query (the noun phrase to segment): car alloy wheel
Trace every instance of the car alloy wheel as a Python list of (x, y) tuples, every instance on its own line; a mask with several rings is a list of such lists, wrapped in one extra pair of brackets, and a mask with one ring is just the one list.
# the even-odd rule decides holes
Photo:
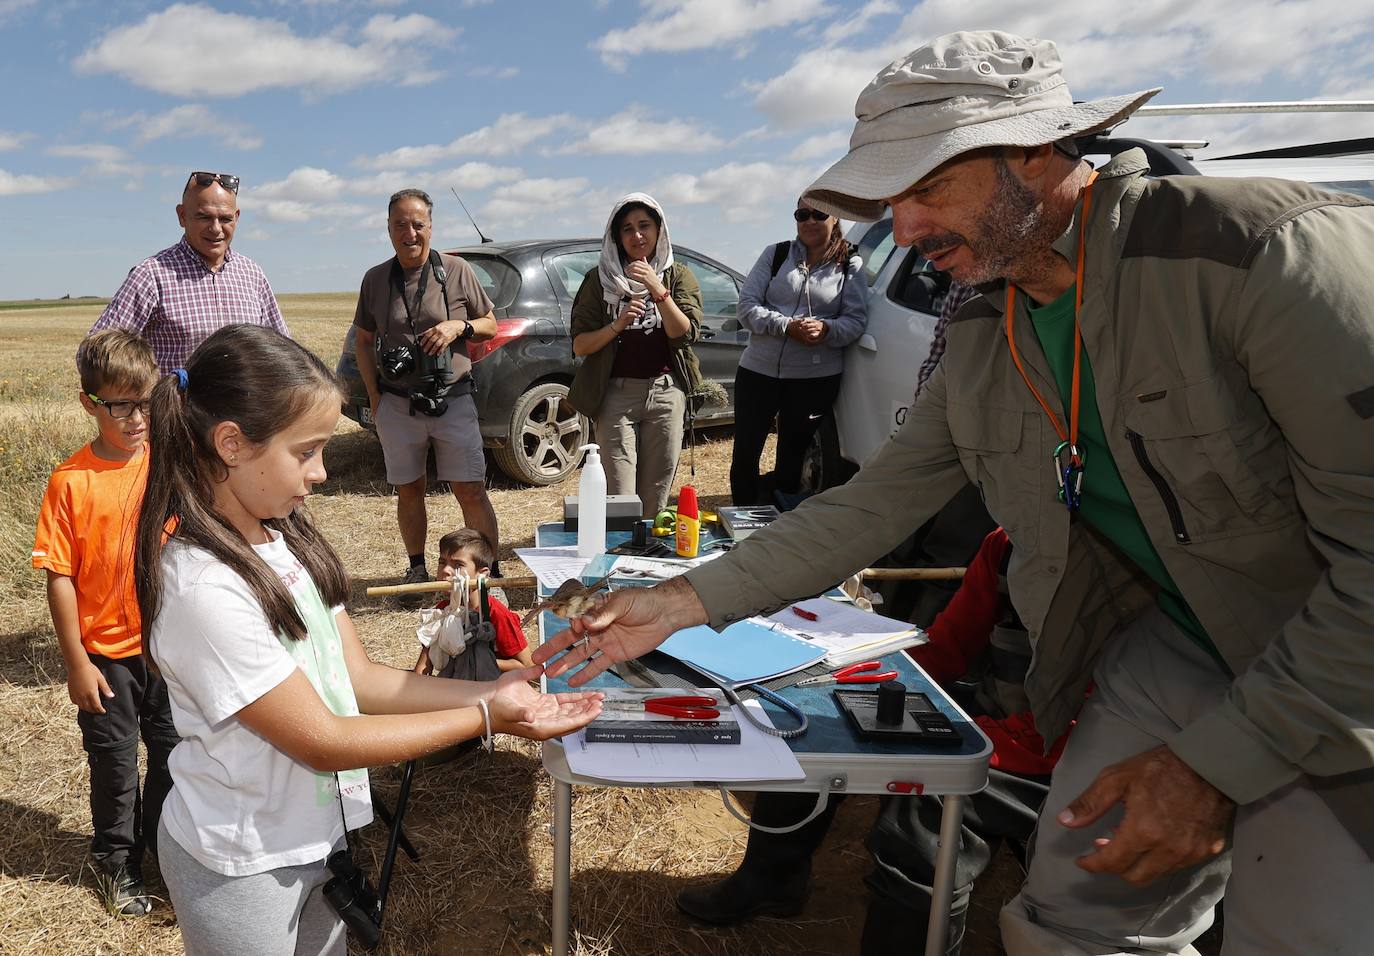
[(590, 440), (590, 422), (568, 403), (568, 386), (559, 382), (541, 382), (522, 394), (512, 410), (510, 438), (506, 445), (492, 450), (497, 464), (510, 478), (529, 484), (548, 485), (562, 481), (576, 468), (581, 459), (580, 447)]

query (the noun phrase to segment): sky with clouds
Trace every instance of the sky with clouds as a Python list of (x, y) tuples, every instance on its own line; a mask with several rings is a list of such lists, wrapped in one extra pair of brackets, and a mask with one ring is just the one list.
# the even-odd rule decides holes
[[(599, 235), (613, 200), (627, 191), (647, 190), (665, 206), (675, 240), (746, 271), (764, 245), (792, 234), (790, 214), (797, 193), (846, 148), (856, 95), (880, 67), (931, 37), (957, 29), (994, 28), (1056, 40), (1077, 99), (1163, 85), (1158, 103), (1327, 98), (1374, 99), (1374, 4), (1332, 0), (1136, 0), (1128, 5), (1072, 0), (1016, 7), (1001, 0), (586, 0), (448, 0), (222, 0), (216, 3), (0, 0), (0, 299), (112, 293), (132, 265), (180, 237), (173, 207), (190, 169), (223, 170), (241, 175), (243, 215), (234, 247), (260, 262), (278, 292), (352, 290), (367, 267), (390, 256), (384, 228), (386, 196), (399, 187), (420, 186), (435, 196), (436, 243), (444, 248), (477, 241), (450, 190), (457, 190), (487, 235), (505, 238)], [(1137, 118), (1121, 133), (1212, 141), (1200, 155), (1374, 134), (1374, 114)]]

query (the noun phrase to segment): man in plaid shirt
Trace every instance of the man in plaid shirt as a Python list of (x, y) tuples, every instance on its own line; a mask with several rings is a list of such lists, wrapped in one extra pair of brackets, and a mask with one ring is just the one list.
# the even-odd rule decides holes
[(180, 242), (135, 265), (90, 332), (116, 327), (141, 335), (151, 345), (163, 375), (181, 367), (194, 349), (216, 330), (230, 324), (252, 324), (268, 326), (289, 335), (268, 280), (255, 262), (229, 249), (240, 215), (237, 205), (238, 177), (221, 173), (195, 172), (189, 177), (176, 212), (185, 232)]

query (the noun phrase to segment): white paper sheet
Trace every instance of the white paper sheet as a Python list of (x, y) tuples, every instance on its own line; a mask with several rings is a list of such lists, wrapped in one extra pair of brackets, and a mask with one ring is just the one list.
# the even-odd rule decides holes
[[(563, 738), (569, 768), (579, 775), (622, 782), (731, 782), (757, 780), (804, 780), (805, 774), (792, 751), (782, 739), (764, 733), (745, 719), (740, 719), (741, 741), (738, 745), (702, 744), (587, 743), (581, 731)], [(744, 704), (754, 716), (771, 725), (768, 714), (756, 700)]]
[(533, 572), (541, 586), (554, 590), (569, 578), (580, 578), (589, 560), (578, 557), (576, 545), (569, 546), (532, 548), (516, 548), (515, 553)]
[(911, 624), (862, 610), (853, 605), (824, 598), (814, 598), (793, 605), (816, 616), (817, 620), (811, 622), (788, 607), (764, 619), (769, 625), (816, 643), (827, 651), (826, 662), (833, 667), (875, 657), (926, 642), (925, 632)]

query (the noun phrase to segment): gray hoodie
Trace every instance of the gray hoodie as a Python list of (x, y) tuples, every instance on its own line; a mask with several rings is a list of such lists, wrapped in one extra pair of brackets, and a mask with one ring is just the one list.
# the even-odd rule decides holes
[[(740, 366), (760, 374), (783, 379), (813, 378), (839, 374), (843, 371), (843, 349), (863, 335), (867, 320), (867, 283), (860, 256), (851, 257), (847, 271), (829, 261), (811, 273), (805, 267), (806, 249), (800, 241), (793, 239), (787, 256), (775, 275), (770, 276), (775, 246), (766, 246), (741, 288), (738, 310), (740, 323), (751, 332), (749, 344), (741, 357)], [(817, 345), (805, 345), (785, 337), (789, 320), (810, 315), (825, 321), (830, 332)]]

